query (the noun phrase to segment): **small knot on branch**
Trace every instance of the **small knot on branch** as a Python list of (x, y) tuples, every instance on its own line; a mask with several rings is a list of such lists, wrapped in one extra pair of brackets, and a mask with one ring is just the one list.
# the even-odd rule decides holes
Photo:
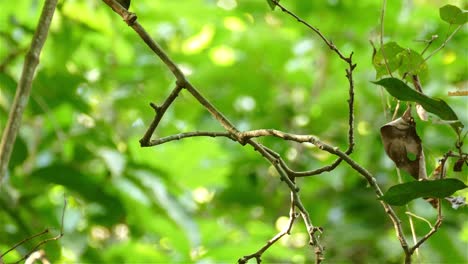
[(249, 137), (245, 135), (242, 133), (236, 133), (235, 136), (236, 140), (243, 146), (245, 146)]
[(177, 79), (176, 81), (176, 85), (179, 87), (184, 88), (187, 86), (187, 80), (183, 79)]
[(133, 26), (135, 23), (137, 19), (137, 17), (135, 13), (130, 12), (126, 13), (123, 17), (123, 19), (127, 24), (129, 26)]
[(155, 104), (151, 102), (150, 105), (155, 111), (157, 114), (160, 112), (161, 108), (162, 107), (160, 107)]

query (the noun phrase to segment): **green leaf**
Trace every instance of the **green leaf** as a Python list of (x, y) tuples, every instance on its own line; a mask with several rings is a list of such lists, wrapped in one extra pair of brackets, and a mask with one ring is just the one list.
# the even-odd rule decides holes
[(464, 10), (462, 10), (456, 6), (447, 4), (439, 9), (440, 18), (450, 24), (462, 25), (468, 21), (468, 12)]
[(401, 77), (408, 73), (406, 79), (411, 81), (411, 75), (418, 75), (422, 79), (426, 79), (428, 72), (428, 68), (427, 64), (422, 56), (417, 52), (411, 49), (405, 49), (397, 55), (401, 60), (401, 65), (398, 70)]
[(28, 151), (27, 144), (21, 137), (17, 137), (16, 142), (15, 140), (14, 146), (8, 166), (11, 168), (15, 168), (17, 166), (21, 164), (27, 159), (28, 155)]
[(441, 119), (449, 121), (456, 121), (450, 124), (455, 130), (457, 134), (462, 127), (463, 129), (463, 124), (459, 121), (457, 116), (455, 113), (446, 102), (440, 99), (434, 99), (422, 94), (411, 88), (402, 81), (396, 78), (385, 78), (380, 80), (373, 83), (383, 86), (391, 95), (398, 99), (402, 101), (407, 101), (419, 103), (425, 110), (434, 114), (440, 117)]
[(463, 182), (457, 179), (452, 178), (448, 179), (444, 179), (429, 181), (416, 181), (395, 185), (389, 188), (389, 189), (380, 199), (386, 202), (391, 205), (401, 206), (406, 204), (412, 200), (419, 198), (444, 198), (449, 196), (455, 192), (459, 190), (463, 189), (467, 187)]
[(397, 69), (400, 76), (404, 76), (407, 72), (406, 76), (410, 79), (412, 75), (418, 75), (421, 79), (425, 79), (427, 75), (428, 69), (427, 65), (423, 58), (418, 52), (411, 49), (406, 49), (402, 47), (395, 42), (390, 42), (385, 44), (377, 51), (373, 57), (372, 63), (376, 71), (376, 78), (381, 78), (381, 77), (389, 74), (389, 70), (393, 74)]
[[(373, 65), (377, 73), (377, 78), (381, 78), (380, 77), (388, 74), (388, 71), (393, 72), (399, 68), (402, 62), (402, 58), (397, 55), (405, 50), (395, 42), (390, 42), (383, 45), (377, 52), (373, 58)], [(388, 65), (388, 70), (387, 68)]]
[[(271, 10), (274, 10), (276, 6), (276, 3), (272, 0), (267, 0), (268, 5), (270, 6)], [(279, 1), (280, 0), (276, 1), (279, 2)]]

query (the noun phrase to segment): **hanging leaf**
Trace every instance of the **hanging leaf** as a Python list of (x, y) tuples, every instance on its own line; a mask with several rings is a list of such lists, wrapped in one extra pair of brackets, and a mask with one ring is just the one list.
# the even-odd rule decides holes
[(401, 206), (406, 204), (412, 200), (419, 198), (427, 197), (432, 198), (444, 198), (449, 196), (455, 192), (459, 190), (463, 189), (467, 187), (463, 182), (457, 179), (452, 178), (448, 179), (444, 179), (429, 181), (416, 181), (395, 185), (389, 188), (389, 189), (380, 199), (386, 202), (391, 205)]
[(462, 25), (468, 21), (468, 12), (464, 10), (462, 10), (456, 6), (447, 4), (439, 9), (440, 18), (450, 24)]
[[(276, 6), (276, 3), (272, 0), (267, 0), (268, 5), (270, 6), (271, 10), (274, 10)], [(279, 2), (279, 1), (280, 0), (276, 1)]]
[(440, 99), (434, 99), (427, 96), (423, 94), (418, 92), (411, 88), (402, 81), (396, 78), (385, 78), (380, 80), (373, 83), (383, 86), (391, 95), (398, 99), (402, 101), (407, 101), (419, 103), (425, 110), (434, 114), (438, 116), (442, 119), (448, 121), (454, 121), (450, 123), (458, 135), (463, 125), (458, 119), (457, 115), (455, 113), (446, 102)]

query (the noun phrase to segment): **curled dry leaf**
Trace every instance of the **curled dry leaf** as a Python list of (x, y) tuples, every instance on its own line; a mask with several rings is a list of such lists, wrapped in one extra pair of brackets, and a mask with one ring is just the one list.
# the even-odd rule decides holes
[(381, 136), (386, 154), (390, 157), (397, 167), (407, 172), (417, 180), (423, 179), (427, 179), (425, 160), (421, 142), (421, 140), (416, 132), (416, 125), (412, 116), (411, 115), (411, 109), (409, 106), (403, 115), (403, 116), (381, 127)]

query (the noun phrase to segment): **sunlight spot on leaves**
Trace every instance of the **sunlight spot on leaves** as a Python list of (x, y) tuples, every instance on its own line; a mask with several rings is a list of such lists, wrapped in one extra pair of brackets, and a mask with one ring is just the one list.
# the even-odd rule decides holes
[(210, 53), (210, 58), (214, 64), (221, 66), (228, 66), (233, 65), (236, 59), (235, 51), (230, 47), (223, 45), (222, 45), (212, 49)]
[(306, 233), (300, 232), (302, 233), (296, 233), (291, 235), (289, 241), (292, 246), (296, 248), (301, 248), (307, 245), (308, 240), (308, 236)]
[(453, 63), (457, 58), (456, 53), (453, 52), (453, 51), (449, 51), (445, 53), (444, 54), (442, 60), (443, 64), (448, 65)]
[(264, 16), (266, 17), (264, 18), (266, 23), (271, 26), (276, 27), (277, 27), (281, 25), (281, 21), (275, 16), (272, 14), (268, 14)]
[(296, 126), (303, 127), (307, 125), (308, 125), (310, 120), (308, 116), (300, 114), (295, 116), (294, 115), (293, 122)]
[(287, 159), (290, 161), (296, 160), (298, 156), (298, 152), (296, 148), (289, 148), (286, 155)]
[(288, 227), (289, 221), (289, 217), (284, 216), (280, 216), (279, 219), (278, 217), (275, 223), (275, 226), (278, 231), (281, 231)]
[(94, 82), (98, 81), (101, 75), (101, 74), (100, 70), (95, 68), (96, 69), (92, 69), (85, 73), (85, 78), (90, 82)]
[(246, 26), (244, 22), (240, 18), (233, 16), (229, 16), (224, 19), (224, 27), (232, 31), (241, 32), (245, 31), (246, 30)]
[(314, 44), (313, 40), (309, 39), (304, 39), (295, 44), (294, 48), (293, 46), (293, 51), (295, 55), (300, 56), (305, 54), (309, 51), (313, 49), (315, 45)]
[(360, 135), (368, 135), (370, 132), (370, 127), (368, 122), (364, 121), (360, 121), (357, 126), (357, 130)]
[(113, 229), (113, 233), (114, 233), (118, 240), (122, 241), (123, 240), (128, 240), (129, 236), (129, 229), (127, 225), (125, 224), (117, 224)]
[(95, 122), (93, 118), (90, 116), (83, 113), (82, 113), (77, 116), (77, 122), (87, 128), (93, 128), (95, 126)]
[(192, 191), (192, 196), (195, 201), (200, 204), (203, 204), (211, 202), (214, 197), (215, 193), (214, 191), (211, 191), (204, 187), (199, 187)]
[(103, 159), (108, 168), (114, 176), (120, 176), (124, 170), (126, 163), (126, 162), (125, 158), (123, 154), (115, 150), (108, 148), (102, 148), (98, 150), (99, 157), (100, 155), (102, 159)]
[(234, 105), (235, 109), (239, 112), (249, 112), (255, 109), (256, 105), (256, 103), (255, 99), (250, 96), (239, 96), (235, 101)]
[(195, 260), (200, 258), (207, 254), (208, 251), (207, 250), (204, 246), (197, 246), (199, 247), (192, 248), (190, 252), (190, 256), (192, 260)]
[(189, 76), (193, 74), (193, 69), (190, 65), (186, 64), (179, 64), (179, 67), (183, 74), (187, 76)]
[(237, 6), (237, 1), (235, 0), (218, 0), (217, 2), (217, 6), (221, 8), (229, 11), (235, 9)]
[(75, 264), (78, 260), (78, 257), (76, 252), (70, 248), (62, 247), (61, 249), (62, 257), (62, 261), (65, 263), (71, 263), (75, 262)]
[(185, 41), (184, 42), (182, 46), (182, 51), (187, 54), (194, 54), (198, 53), (208, 46), (211, 42), (213, 38), (215, 31), (213, 26), (211, 25), (205, 25), (199, 33), (189, 38)]
[(93, 226), (91, 229), (91, 239), (97, 242), (98, 241), (102, 241), (106, 240), (110, 237), (110, 233), (108, 229), (106, 227), (102, 226)]

